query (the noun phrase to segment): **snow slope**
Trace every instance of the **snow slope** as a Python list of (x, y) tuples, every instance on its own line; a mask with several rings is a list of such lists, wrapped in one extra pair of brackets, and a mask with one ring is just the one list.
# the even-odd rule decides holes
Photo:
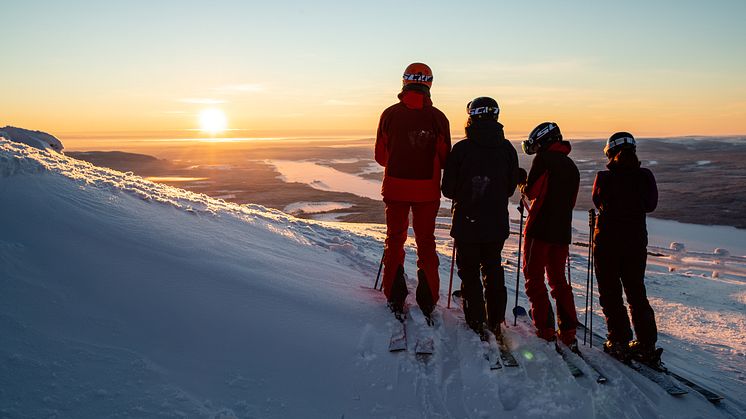
[[(743, 323), (730, 325), (736, 343), (717, 349), (741, 360), (730, 373), (715, 369), (707, 349), (675, 336), (663, 338), (669, 350), (697, 360), (680, 359), (677, 366), (729, 397), (719, 406), (714, 406), (695, 393), (673, 399), (658, 386), (592, 348), (585, 351), (605, 369), (611, 382), (601, 387), (588, 377), (573, 379), (552, 348), (518, 328), (507, 331), (523, 367), (513, 370), (489, 371), (478, 339), (463, 327), (458, 310), (446, 310), (444, 296), (437, 311), (436, 354), (425, 364), (410, 352), (391, 354), (386, 349), (394, 322), (381, 294), (371, 289), (381, 252), (382, 226), (307, 221), (255, 205), (236, 205), (0, 139), (0, 417), (175, 417), (326, 418), (673, 417), (739, 417), (745, 408), (736, 398), (744, 395), (743, 360)], [(447, 287), (450, 250), (445, 239), (440, 241), (443, 296)], [(426, 333), (414, 307), (409, 347), (417, 334)], [(742, 279), (727, 277), (728, 289), (743, 292)], [(580, 278), (584, 259), (574, 254), (575, 278)], [(514, 267), (515, 244), (505, 252)], [(661, 282), (672, 274), (661, 268)], [(662, 296), (664, 303), (675, 305), (679, 302)]]

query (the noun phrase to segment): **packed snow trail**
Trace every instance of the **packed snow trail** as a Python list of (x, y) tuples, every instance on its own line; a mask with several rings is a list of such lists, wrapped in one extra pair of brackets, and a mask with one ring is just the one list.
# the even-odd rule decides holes
[[(586, 351), (611, 376), (607, 385), (573, 379), (555, 352), (533, 336), (509, 328), (505, 333), (522, 366), (490, 372), (478, 337), (464, 328), (457, 311), (436, 308), (435, 352), (426, 363), (417, 358), (412, 347), (400, 354), (387, 351), (393, 319), (380, 292), (370, 289), (380, 256), (381, 226), (330, 224), (302, 220), (255, 205), (238, 206), (22, 145), (0, 140), (0, 372), (0, 417), (174, 417), (348, 418), (631, 417), (729, 417), (702, 397), (673, 398), (638, 374), (619, 368), (596, 351)], [(448, 267), (445, 253), (441, 264), (444, 274)]]

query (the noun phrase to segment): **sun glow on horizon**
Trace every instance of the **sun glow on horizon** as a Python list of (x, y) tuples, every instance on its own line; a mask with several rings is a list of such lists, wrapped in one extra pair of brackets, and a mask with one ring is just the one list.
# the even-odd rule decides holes
[(227, 118), (225, 114), (222, 110), (214, 108), (209, 108), (201, 111), (199, 115), (199, 121), (200, 129), (211, 134), (216, 134), (221, 133), (227, 129)]

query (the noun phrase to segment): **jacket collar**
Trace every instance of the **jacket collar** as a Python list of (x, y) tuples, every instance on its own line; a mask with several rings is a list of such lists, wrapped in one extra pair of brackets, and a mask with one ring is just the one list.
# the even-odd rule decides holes
[(567, 141), (562, 140), (562, 141), (555, 142), (549, 145), (549, 147), (545, 150), (547, 151), (558, 152), (567, 155), (570, 153), (572, 148), (570, 143)]

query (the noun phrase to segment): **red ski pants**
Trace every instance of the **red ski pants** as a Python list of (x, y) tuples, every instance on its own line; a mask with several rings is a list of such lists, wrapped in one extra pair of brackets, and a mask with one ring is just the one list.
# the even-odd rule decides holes
[[(407, 237), (410, 208), (412, 213), (413, 227), (417, 249), (417, 264), (418, 270), (423, 272), (430, 292), (432, 296), (432, 306), (437, 303), (439, 295), (439, 285), (440, 281), (438, 272), (439, 260), (436, 252), (434, 235), (435, 221), (440, 205), (440, 201), (416, 202), (406, 202), (385, 200), (385, 212), (387, 228), (387, 234), (385, 249), (383, 284), (384, 293), (390, 301), (392, 294), (392, 286), (399, 267), (403, 265), (405, 257), (404, 247)], [(423, 279), (421, 273), (418, 277), (418, 281)]]
[(523, 268), (526, 292), (531, 305), (531, 311), (533, 322), (537, 330), (537, 336), (550, 341), (555, 336), (555, 317), (544, 280), (544, 274), (546, 270), (547, 281), (551, 289), (551, 295), (556, 301), (559, 332), (559, 337), (564, 343), (569, 344), (575, 339), (576, 329), (578, 325), (572, 289), (566, 280), (565, 273), (566, 262), (570, 245), (550, 243), (526, 236), (524, 244), (524, 261)]

